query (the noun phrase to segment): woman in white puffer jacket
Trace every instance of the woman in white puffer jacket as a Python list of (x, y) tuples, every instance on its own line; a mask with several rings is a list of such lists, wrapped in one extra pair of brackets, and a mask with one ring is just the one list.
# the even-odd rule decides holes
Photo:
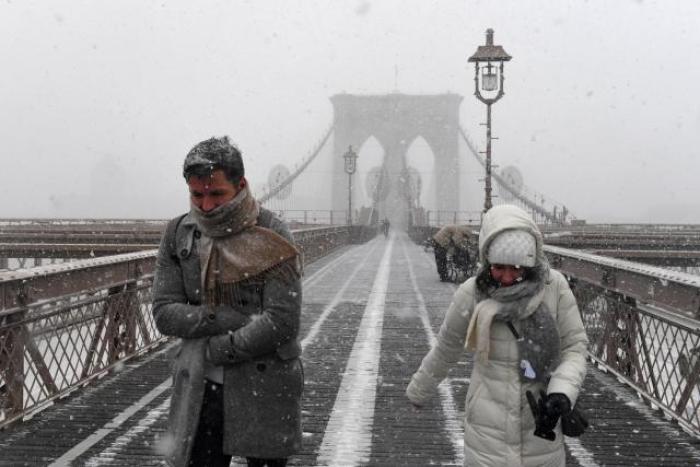
[[(565, 466), (565, 453), (559, 418), (574, 406), (586, 372), (587, 338), (574, 297), (563, 275), (549, 267), (542, 249), (542, 235), (528, 214), (516, 206), (501, 205), (492, 208), (483, 217), (479, 240), (480, 266), (476, 276), (463, 283), (456, 292), (442, 324), (436, 346), (426, 355), (405, 392), (411, 402), (419, 407), (436, 392), (437, 387), (466, 348), (476, 353), (465, 404), (465, 466), (519, 466)], [(528, 391), (542, 400), (539, 407), (542, 411), (536, 422), (526, 396)]]

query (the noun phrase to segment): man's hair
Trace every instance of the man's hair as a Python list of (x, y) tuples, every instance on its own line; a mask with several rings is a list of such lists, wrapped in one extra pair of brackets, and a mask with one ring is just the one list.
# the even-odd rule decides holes
[(245, 174), (242, 158), (242, 154), (235, 144), (231, 143), (227, 135), (220, 138), (213, 137), (197, 144), (190, 150), (185, 159), (183, 167), (183, 175), (186, 181), (193, 175), (200, 177), (211, 175), (214, 170), (221, 169), (228, 180), (236, 186)]

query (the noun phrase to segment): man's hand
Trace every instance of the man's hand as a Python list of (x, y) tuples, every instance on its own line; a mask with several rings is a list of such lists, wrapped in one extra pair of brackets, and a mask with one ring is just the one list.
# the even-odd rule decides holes
[(225, 334), (209, 337), (206, 353), (206, 359), (210, 362), (216, 365), (234, 364), (249, 360), (253, 357), (252, 356), (236, 347), (234, 343), (234, 336), (232, 331)]
[(228, 305), (218, 305), (216, 306), (209, 307), (208, 318), (213, 321), (218, 331), (222, 334), (238, 329), (246, 325), (250, 321), (249, 317), (237, 311), (232, 307)]

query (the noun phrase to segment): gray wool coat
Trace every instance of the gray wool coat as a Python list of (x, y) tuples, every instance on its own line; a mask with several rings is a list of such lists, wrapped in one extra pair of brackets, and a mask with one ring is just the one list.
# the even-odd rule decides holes
[[(201, 267), (198, 253), (200, 233), (194, 220), (189, 214), (170, 221), (160, 245), (153, 288), (153, 312), (157, 328), (162, 334), (181, 338), (173, 365), (173, 389), (170, 411), (167, 461), (174, 466), (187, 466), (197, 428), (204, 390), (204, 361), (206, 357), (215, 364), (224, 366), (224, 453), (250, 457), (272, 458), (287, 457), (299, 450), (301, 443), (301, 396), (303, 388), (303, 372), (300, 359), (301, 349), (298, 338), (302, 294), (299, 275), (262, 275), (245, 281), (242, 286), (238, 307), (220, 306), (215, 309), (201, 303)], [(292, 235), (286, 225), (266, 209), (261, 208), (257, 226), (271, 229), (293, 243)]]

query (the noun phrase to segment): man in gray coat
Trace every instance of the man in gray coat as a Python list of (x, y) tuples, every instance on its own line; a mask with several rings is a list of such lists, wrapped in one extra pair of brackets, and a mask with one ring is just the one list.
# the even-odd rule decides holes
[(169, 433), (163, 444), (167, 461), (174, 466), (229, 466), (233, 455), (246, 457), (249, 466), (285, 466), (288, 456), (298, 451), (301, 443), (301, 397), (303, 382), (298, 336), (301, 302), (299, 255), (287, 226), (273, 214), (260, 206), (249, 191), (240, 151), (225, 137), (201, 141), (188, 153), (184, 163), (183, 174), (189, 188), (191, 204), (189, 213), (171, 220), (160, 244), (153, 289), (153, 311), (157, 328), (162, 334), (181, 338), (173, 366), (173, 391), (169, 417)]

